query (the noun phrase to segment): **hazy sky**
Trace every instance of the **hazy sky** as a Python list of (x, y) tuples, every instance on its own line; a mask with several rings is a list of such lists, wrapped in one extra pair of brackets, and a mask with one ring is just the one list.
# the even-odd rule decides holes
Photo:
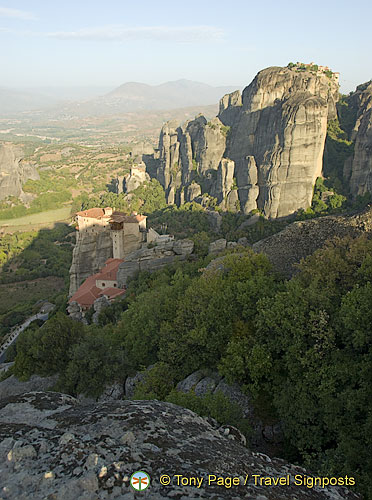
[(341, 90), (347, 92), (354, 89), (356, 85), (372, 78), (372, 38), (371, 34), (372, 2), (363, 0), (356, 2), (317, 0), (306, 2), (286, 0), (267, 1), (213, 0), (91, 0), (87, 1), (53, 0), (0, 0), (0, 86), (15, 87), (56, 86), (102, 86), (115, 87), (127, 81), (137, 81), (152, 84), (183, 78), (200, 81), (214, 85), (247, 85), (259, 70), (269, 66), (283, 66), (290, 61), (317, 62), (341, 73)]

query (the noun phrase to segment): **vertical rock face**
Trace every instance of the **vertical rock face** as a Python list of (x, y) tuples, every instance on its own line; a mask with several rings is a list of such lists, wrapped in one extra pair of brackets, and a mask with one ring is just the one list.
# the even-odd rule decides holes
[(159, 159), (156, 177), (163, 186), (166, 192), (166, 199), (169, 204), (195, 200), (195, 188), (188, 187), (193, 183), (202, 183), (202, 192), (209, 192), (215, 183), (218, 168), (226, 147), (226, 135), (224, 131), (222, 122), (216, 117), (208, 123), (204, 116), (200, 115), (194, 120), (186, 122), (183, 127), (175, 128), (173, 121), (166, 123), (161, 130), (159, 142)]
[(235, 91), (222, 97), (219, 104), (219, 115), (218, 115), (220, 119), (224, 124), (229, 126), (234, 123), (240, 111), (242, 104), (242, 97), (239, 91)]
[(23, 155), (22, 148), (9, 144), (4, 143), (0, 145), (0, 201), (10, 196), (19, 197), (22, 201), (26, 201), (27, 195), (23, 192), (22, 187), (25, 182), (30, 179), (35, 180), (39, 179), (39, 176), (35, 166), (29, 163), (22, 161)]
[(90, 232), (77, 231), (76, 244), (73, 251), (72, 264), (70, 270), (70, 284), (69, 295), (72, 296), (74, 294), (85, 279), (99, 271), (108, 259), (113, 257), (113, 250), (112, 239), (109, 231), (102, 231)]
[(172, 122), (167, 122), (162, 128), (159, 140), (159, 150), (160, 154), (156, 177), (165, 189), (167, 202), (171, 204), (175, 203), (175, 189), (180, 186), (181, 182), (179, 164), (179, 152), (180, 144), (178, 138), (178, 131), (176, 123)]
[[(232, 136), (225, 154), (235, 162), (237, 183), (241, 208), (247, 214), (254, 208), (258, 208), (268, 217), (280, 217), (288, 215), (301, 208), (310, 207), (315, 179), (322, 174), (322, 158), (326, 134), (327, 116), (334, 117), (338, 88), (337, 83), (324, 75), (317, 75), (307, 71), (299, 72), (285, 68), (269, 68), (260, 72), (253, 81), (243, 92), (240, 112), (230, 124)], [(222, 111), (222, 118), (226, 113), (228, 108)]]
[[(310, 206), (316, 178), (321, 175), (323, 153), (328, 119), (337, 118), (336, 105), (338, 97), (338, 83), (333, 74), (308, 69), (272, 67), (260, 72), (242, 94), (238, 91), (226, 95), (221, 99), (218, 117), (208, 122), (202, 115), (178, 128), (169, 123), (164, 126), (160, 135), (158, 168), (156, 176), (166, 190), (168, 203), (190, 201), (189, 195), (200, 202), (212, 196), (222, 208), (232, 210), (240, 209), (247, 213), (257, 208), (270, 218), (283, 217)], [(187, 188), (193, 182), (199, 184), (202, 196), (195, 196), (196, 190)]]
[(352, 158), (345, 167), (345, 172), (346, 176), (349, 181), (350, 191), (353, 196), (362, 195), (368, 192), (372, 193), (372, 80), (357, 87), (356, 92), (349, 97), (349, 106), (352, 106), (356, 111), (356, 121), (353, 129), (351, 133), (351, 138), (354, 142), (354, 154)]
[[(144, 164), (140, 162), (140, 164), (131, 168), (130, 173), (125, 175), (122, 182), (124, 192), (129, 193), (133, 191), (138, 187), (146, 181), (151, 179), (148, 173), (146, 173), (146, 168)], [(120, 178), (118, 182), (120, 183)]]

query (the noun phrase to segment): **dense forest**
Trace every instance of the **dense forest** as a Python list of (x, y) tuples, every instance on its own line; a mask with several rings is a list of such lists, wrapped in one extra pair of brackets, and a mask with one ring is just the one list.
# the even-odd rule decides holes
[(178, 381), (197, 369), (217, 370), (231, 382), (238, 382), (253, 398), (263, 417), (283, 422), (285, 438), (281, 453), (283, 457), (302, 464), (318, 473), (332, 475), (355, 475), (359, 490), (370, 496), (372, 492), (370, 482), (372, 436), (371, 403), (372, 354), (370, 336), (371, 314), (372, 242), (365, 238), (334, 240), (301, 263), (299, 273), (288, 282), (275, 272), (266, 257), (242, 247), (226, 253), (222, 268), (208, 267), (211, 256), (169, 267), (152, 274), (142, 273), (132, 281), (125, 299), (102, 311), (97, 325), (84, 326), (71, 320), (59, 311), (41, 328), (32, 325), (17, 342), (13, 372), (23, 380), (35, 372), (41, 375), (60, 374), (56, 388), (74, 395), (81, 393), (97, 397), (108, 383), (125, 378), (152, 364), (134, 397), (155, 398), (175, 402), (225, 421), (231, 420), (249, 435), (249, 425), (239, 417), (237, 410), (220, 397), (212, 396), (199, 401), (194, 395), (179, 395), (174, 389)]

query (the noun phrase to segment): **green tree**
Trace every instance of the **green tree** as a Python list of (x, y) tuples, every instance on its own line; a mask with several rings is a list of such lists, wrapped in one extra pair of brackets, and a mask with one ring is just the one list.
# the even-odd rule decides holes
[(83, 325), (70, 319), (62, 313), (58, 313), (36, 331), (27, 332), (18, 339), (17, 344), (17, 354), (14, 367), (14, 372), (17, 377), (23, 380), (28, 379), (33, 373), (45, 376), (62, 372), (70, 359), (69, 350), (72, 345), (80, 341), (85, 336), (85, 329)]
[(273, 272), (270, 264), (266, 257), (256, 254), (249, 249), (239, 254), (232, 254), (225, 257), (222, 264), (222, 270), (204, 272), (200, 277), (193, 279), (178, 306), (176, 313), (170, 318), (162, 323), (160, 332), (159, 359), (166, 361), (175, 368), (180, 376), (186, 375), (199, 368), (216, 368), (219, 361), (226, 351), (226, 347), (239, 320), (249, 323), (254, 319), (257, 310), (256, 306), (258, 299), (266, 294), (273, 294), (278, 284), (278, 278)]
[(98, 397), (103, 391), (105, 387), (117, 381), (123, 382), (125, 378), (129, 373), (131, 368), (123, 348), (119, 346), (117, 341), (100, 329), (93, 329), (78, 343), (73, 345), (69, 351), (69, 360), (58, 383), (57, 388), (75, 396), (81, 394), (92, 397)]
[(248, 365), (246, 380), (247, 384), (272, 395), (272, 401), (284, 425), (285, 433), (290, 444), (297, 449), (305, 464), (325, 474), (353, 474), (363, 486), (365, 492), (371, 493), (368, 479), (371, 461), (369, 452), (372, 408), (371, 387), (372, 355), (370, 334), (371, 314), (371, 260), (372, 242), (364, 238), (352, 239), (336, 239), (307, 259), (300, 265), (300, 273), (287, 284), (285, 290), (278, 293), (272, 298), (266, 298), (260, 301), (256, 322), (256, 334), (252, 346), (248, 346), (248, 357), (252, 355), (256, 346), (268, 354), (268, 364), (261, 364), (262, 370), (256, 371)]

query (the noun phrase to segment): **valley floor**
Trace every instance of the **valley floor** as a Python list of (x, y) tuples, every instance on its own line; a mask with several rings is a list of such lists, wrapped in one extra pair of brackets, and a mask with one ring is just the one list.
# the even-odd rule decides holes
[(0, 220), (0, 234), (15, 231), (28, 231), (35, 230), (47, 227), (57, 222), (64, 222), (70, 219), (71, 206), (66, 206), (58, 209), (37, 213), (14, 219)]
[(19, 303), (22, 303), (32, 301), (36, 302), (38, 300), (45, 299), (49, 296), (64, 290), (64, 278), (50, 276), (50, 277), (41, 278), (33, 280), (29, 280), (20, 282), (10, 283), (0, 285), (0, 314), (4, 314)]

